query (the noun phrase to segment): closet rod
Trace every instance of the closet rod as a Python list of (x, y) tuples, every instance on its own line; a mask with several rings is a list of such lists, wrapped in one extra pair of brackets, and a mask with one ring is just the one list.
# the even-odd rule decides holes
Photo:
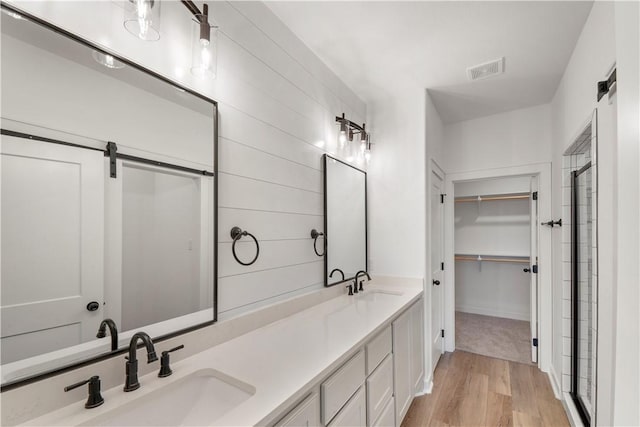
[(523, 194), (519, 195), (515, 195), (495, 196), (490, 196), (484, 197), (480, 196), (474, 197), (468, 197), (456, 198), (455, 201), (456, 203), (461, 202), (472, 202), (487, 201), (508, 200), (529, 199), (531, 195), (527, 194)]
[(529, 257), (515, 258), (503, 258), (475, 256), (468, 256), (456, 255), (455, 258), (456, 261), (474, 261), (479, 262), (477, 261), (499, 262), (518, 263), (529, 264), (530, 260)]

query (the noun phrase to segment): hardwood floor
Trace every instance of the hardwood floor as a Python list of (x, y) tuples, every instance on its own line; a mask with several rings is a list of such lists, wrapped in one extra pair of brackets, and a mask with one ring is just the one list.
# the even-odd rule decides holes
[(555, 398), (547, 376), (532, 365), (517, 363), (461, 351), (442, 355), (434, 374), (434, 387), (431, 394), (415, 398), (403, 422), (401, 427), (424, 426), (570, 426), (560, 401)]

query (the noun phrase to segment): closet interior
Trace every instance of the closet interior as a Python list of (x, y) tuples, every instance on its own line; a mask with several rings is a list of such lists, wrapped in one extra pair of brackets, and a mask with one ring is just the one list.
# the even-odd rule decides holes
[(537, 337), (536, 304), (537, 286), (536, 281), (537, 263), (537, 206), (536, 177), (525, 176), (499, 178), (455, 183), (455, 291), (456, 345), (457, 349), (523, 363), (535, 362), (537, 357)]

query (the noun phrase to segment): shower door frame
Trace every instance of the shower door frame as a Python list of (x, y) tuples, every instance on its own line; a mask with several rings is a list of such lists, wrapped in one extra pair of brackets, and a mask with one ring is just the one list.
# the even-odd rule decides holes
[[(592, 162), (590, 161), (579, 169), (572, 172), (571, 191), (571, 247), (572, 255), (571, 260), (572, 264), (571, 268), (572, 276), (571, 284), (572, 298), (571, 304), (572, 308), (572, 317), (571, 321), (572, 341), (571, 346), (572, 350), (571, 371), (571, 387), (570, 394), (582, 421), (585, 426), (590, 426), (592, 417), (588, 412), (581, 398), (578, 393), (578, 366), (579, 320), (579, 289), (578, 276), (579, 262), (578, 258), (579, 254), (578, 241), (578, 224), (577, 217), (578, 195), (576, 182), (579, 176), (592, 168)], [(592, 382), (596, 379), (592, 377)]]

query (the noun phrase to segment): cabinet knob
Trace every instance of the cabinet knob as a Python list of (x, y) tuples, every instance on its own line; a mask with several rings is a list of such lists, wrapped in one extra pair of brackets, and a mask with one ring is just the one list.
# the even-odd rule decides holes
[(439, 286), (440, 285), (440, 281), (438, 280), (434, 280), (432, 281), (433, 285)]

